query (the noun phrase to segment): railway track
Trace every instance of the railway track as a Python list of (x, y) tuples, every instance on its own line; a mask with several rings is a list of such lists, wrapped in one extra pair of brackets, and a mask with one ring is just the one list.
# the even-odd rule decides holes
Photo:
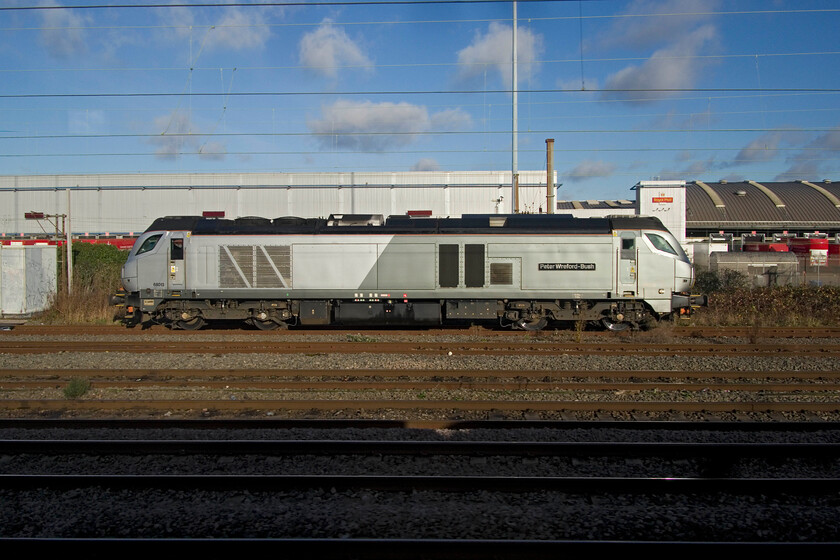
[[(592, 338), (631, 338), (638, 335), (631, 332), (616, 333), (600, 330), (579, 330), (573, 327), (567, 328), (545, 329), (541, 331), (529, 332), (479, 326), (436, 328), (403, 329), (327, 328), (311, 327), (269, 331), (243, 329), (240, 322), (229, 324), (222, 323), (196, 331), (174, 330), (158, 325), (145, 329), (138, 328), (130, 329), (117, 325), (49, 325), (9, 324), (6, 331), (0, 331), (0, 337), (24, 335), (84, 335), (147, 336), (151, 335), (205, 337), (223, 334), (239, 333), (256, 338), (281, 338), (305, 335), (318, 336), (345, 336), (349, 333), (362, 333), (367, 336), (384, 336), (405, 333), (418, 337), (447, 336), (482, 336), (506, 338), (545, 338), (565, 336)], [(676, 326), (665, 324), (659, 328), (669, 336), (684, 338), (743, 337), (772, 338), (840, 338), (840, 327), (774, 327), (740, 326), (719, 327), (705, 326)]]
[(565, 401), (505, 400), (402, 400), (391, 398), (380, 400), (341, 399), (323, 400), (309, 398), (276, 400), (267, 399), (237, 400), (187, 398), (183, 399), (106, 399), (84, 400), (46, 399), (5, 399), (0, 402), (0, 409), (7, 412), (43, 414), (54, 413), (72, 414), (111, 415), (120, 413), (166, 415), (176, 414), (212, 416), (223, 414), (254, 416), (281, 414), (302, 416), (330, 414), (349, 418), (358, 417), (400, 417), (428, 413), (440, 413), (452, 417), (468, 417), (472, 413), (480, 413), (480, 418), (498, 414), (508, 417), (528, 418), (532, 414), (547, 414), (551, 417), (576, 418), (580, 413), (637, 414), (641, 419), (656, 414), (665, 414), (667, 418), (685, 413), (716, 414), (767, 414), (782, 413), (805, 414), (840, 413), (840, 402), (811, 401), (806, 397), (801, 400), (755, 401), (750, 402), (656, 401), (635, 400), (631, 401), (597, 400), (591, 401), (569, 400)]
[[(332, 330), (287, 336), (291, 331), (229, 335), (212, 331), (159, 335), (154, 328), (140, 336), (80, 335), (22, 335), (23, 329), (0, 333), (0, 404), (1, 415), (117, 415), (121, 414), (198, 416), (315, 416), (409, 418), (425, 417), (462, 418), (620, 418), (635, 417), (678, 418), (682, 415), (727, 417), (781, 415), (788, 418), (835, 417), (840, 413), (840, 368), (836, 367), (840, 346), (828, 337), (745, 341), (737, 337), (709, 338), (692, 334), (665, 342), (645, 342), (640, 336), (610, 336), (570, 340), (555, 333), (510, 333), (476, 334), (477, 328), (459, 330), (472, 336), (449, 338), (440, 334), (451, 330), (417, 331), (365, 331), (365, 335)], [(80, 378), (90, 385), (81, 397), (65, 398), (63, 388)], [(141, 363), (172, 363), (207, 363), (209, 368), (142, 367)], [(137, 368), (89, 367), (98, 364), (136, 364)], [(596, 358), (615, 370), (601, 370), (589, 365)], [(382, 369), (398, 357), (402, 369)], [(575, 365), (589, 369), (562, 371)], [(249, 364), (223, 368), (219, 364)]]
[[(835, 495), (840, 489), (833, 467), (840, 458), (837, 424), (678, 423), (666, 425), (652, 423), (458, 422), (406, 425), (392, 422), (284, 421), (0, 421), (0, 518), (0, 541), (37, 547), (81, 547), (95, 553), (130, 544), (133, 550), (215, 552), (251, 544), (331, 558), (377, 557), (426, 558), (548, 558), (579, 547), (601, 548), (630, 545), (667, 549), (738, 544), (742, 549), (785, 546), (831, 547), (840, 542)], [(757, 476), (763, 465), (772, 465), (772, 476)]]
[[(747, 459), (782, 461), (796, 461), (808, 458), (829, 462), (840, 460), (840, 443), (744, 443), (588, 441), (584, 442), (554, 441), (445, 441), (344, 439), (292, 440), (144, 439), (42, 439), (20, 440), (0, 439), (0, 447), (6, 455), (63, 458), (69, 455), (91, 455), (101, 457), (196, 455), (208, 456), (322, 456), (363, 457), (375, 456), (424, 457), (501, 457), (532, 458), (536, 457), (593, 458), (613, 457), (658, 460), (689, 459), (715, 463), (711, 470), (719, 471), (730, 470), (734, 464)], [(522, 486), (514, 486), (521, 481), (494, 479), (486, 487), (496, 489), (533, 489), (528, 479)], [(4, 474), (6, 483), (20, 487), (30, 483), (30, 473), (20, 473), (15, 480)], [(296, 475), (288, 480), (278, 479), (272, 483), (311, 485), (314, 479)], [(454, 477), (434, 489), (458, 490), (465, 484)], [(433, 489), (429, 484), (441, 483), (423, 478), (414, 489)], [(377, 481), (364, 481), (366, 487), (377, 487)], [(78, 474), (80, 483), (93, 473)], [(381, 488), (390, 488), (394, 482), (386, 481)], [(353, 483), (349, 479), (340, 483), (346, 486)], [(112, 463), (107, 469), (115, 469)], [(95, 476), (119, 476), (112, 474)]]
[[(312, 414), (393, 414), (398, 411), (469, 411), (477, 413), (562, 414), (581, 412), (601, 413), (710, 412), (742, 413), (801, 412), (822, 413), (840, 411), (840, 372), (738, 372), (600, 371), (399, 370), (172, 370), (140, 369), (111, 371), (66, 369), (62, 370), (0, 370), (0, 390), (4, 391), (0, 410), (81, 413), (125, 411), (148, 413), (179, 413)], [(62, 391), (73, 379), (87, 379), (95, 393), (76, 399), (63, 398)], [(42, 398), (14, 398), (33, 390), (47, 391)]]
[[(408, 390), (419, 391), (440, 389), (451, 390), (500, 391), (526, 390), (593, 391), (735, 391), (777, 393), (788, 393), (806, 391), (817, 392), (822, 391), (835, 393), (840, 391), (840, 384), (834, 383), (819, 384), (807, 383), (685, 383), (664, 381), (656, 383), (574, 382), (549, 382), (524, 380), (516, 382), (450, 381), (347, 381), (343, 380), (329, 381), (263, 381), (233, 380), (218, 381), (188, 380), (116, 380), (108, 378), (94, 381), (97, 388), (110, 389), (170, 387), (193, 389), (205, 388), (212, 389), (247, 389), (277, 391), (327, 391)], [(0, 389), (12, 391), (17, 390), (48, 388), (62, 388), (73, 378), (69, 377), (64, 380), (48, 381), (0, 381)]]
[(188, 340), (168, 341), (152, 340), (139, 342), (69, 340), (36, 341), (11, 339), (3, 341), (0, 353), (13, 354), (33, 354), (79, 352), (173, 353), (178, 354), (209, 354), (216, 355), (237, 353), (293, 354), (361, 354), (480, 355), (491, 356), (514, 355), (538, 355), (551, 356), (574, 355), (631, 355), (644, 356), (705, 355), (772, 356), (785, 355), (812, 356), (840, 356), (840, 345), (765, 343), (746, 344), (696, 343), (687, 344), (673, 343), (647, 343), (635, 342), (631, 344), (599, 343), (529, 342), (412, 342), (384, 341), (334, 342), (261, 341), (257, 347), (253, 341), (215, 341)]
[(81, 377), (95, 381), (104, 381), (146, 383), (177, 381), (203, 380), (207, 382), (248, 380), (249, 385), (267, 379), (301, 379), (310, 378), (323, 379), (334, 378), (341, 382), (352, 382), (352, 380), (377, 378), (420, 379), (433, 383), (453, 379), (464, 380), (477, 378), (496, 379), (513, 379), (520, 383), (534, 383), (551, 380), (633, 379), (636, 383), (640, 380), (670, 380), (678, 382), (695, 379), (735, 380), (740, 379), (766, 380), (795, 378), (827, 382), (840, 380), (840, 371), (746, 371), (742, 370), (718, 371), (644, 370), (565, 370), (443, 369), (267, 369), (227, 369), (221, 368), (181, 369), (140, 368), (132, 369), (0, 369), (0, 382), (42, 382), (49, 383)]

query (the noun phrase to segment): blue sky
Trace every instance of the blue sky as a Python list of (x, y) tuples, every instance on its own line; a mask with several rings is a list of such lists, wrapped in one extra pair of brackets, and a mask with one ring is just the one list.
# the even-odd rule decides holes
[[(97, 0), (4, 0), (0, 12), (0, 174), (310, 171), (511, 170), (511, 71), (512, 3), (183, 7), (184, 2)], [(835, 39), (840, 22), (840, 1), (592, 0), (518, 3), (518, 169), (545, 169), (545, 138), (553, 138), (561, 199), (631, 198), (635, 182), (652, 179), (721, 180), (840, 180), (840, 52)], [(69, 7), (107, 5), (103, 9), (20, 9)]]

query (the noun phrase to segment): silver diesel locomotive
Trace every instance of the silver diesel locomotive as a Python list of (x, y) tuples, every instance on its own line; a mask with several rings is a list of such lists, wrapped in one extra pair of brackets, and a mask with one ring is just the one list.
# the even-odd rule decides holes
[(417, 218), (368, 215), (334, 215), (327, 219), (279, 218), (241, 218), (233, 220), (192, 217), (158, 218), (134, 244), (122, 273), (124, 291), (117, 298), (126, 308), (126, 325), (160, 323), (182, 329), (196, 329), (212, 320), (242, 320), (263, 330), (290, 325), (435, 325), (456, 322), (492, 321), (515, 328), (537, 330), (554, 321), (596, 321), (613, 330), (622, 330), (673, 314), (687, 314), (703, 300), (689, 294), (694, 280), (692, 265), (676, 239), (655, 217), (574, 218), (560, 215), (466, 215), (460, 218)]

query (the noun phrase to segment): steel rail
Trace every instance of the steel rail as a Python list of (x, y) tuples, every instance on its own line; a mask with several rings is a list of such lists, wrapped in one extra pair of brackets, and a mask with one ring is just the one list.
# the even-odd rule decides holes
[(253, 342), (221, 341), (204, 342), (191, 340), (166, 342), (159, 341), (137, 342), (113, 341), (56, 341), (52, 342), (11, 340), (3, 342), (0, 353), (17, 354), (75, 352), (178, 353), (215, 354), (247, 353), (304, 354), (356, 354), (361, 353), (384, 354), (463, 355), (528, 355), (532, 356), (593, 355), (614, 355), (673, 356), (677, 355), (710, 356), (728, 355), (767, 356), (791, 355), (804, 356), (840, 356), (840, 345), (835, 347), (816, 344), (658, 344), (643, 343), (623, 344), (587, 343), (457, 343), (353, 342), (288, 342), (264, 341), (256, 349)]
[(697, 458), (733, 461), (744, 458), (788, 459), (811, 458), (834, 460), (840, 458), (840, 443), (775, 443), (637, 442), (611, 441), (606, 442), (532, 441), (448, 441), (400, 440), (294, 440), (142, 439), (11, 439), (0, 440), (0, 454), (61, 455), (91, 454), (99, 456), (130, 455), (215, 455), (232, 456), (245, 455), (278, 456), (319, 455), (367, 456), (371, 455), (519, 457), (624, 457)]
[[(662, 382), (658, 383), (642, 382), (631, 383), (589, 382), (547, 382), (526, 380), (515, 382), (444, 381), (430, 379), (423, 381), (347, 381), (343, 380), (329, 381), (247, 381), (169, 380), (129, 379), (117, 380), (104, 378), (95, 380), (95, 387), (99, 389), (141, 388), (188, 388), (262, 390), (326, 391), (411, 390), (472, 390), (495, 391), (538, 390), (613, 391), (652, 391), (669, 392), (692, 391), (729, 391), (786, 393), (799, 392), (819, 393), (840, 391), (840, 383), (688, 383)], [(63, 388), (70, 378), (47, 381), (15, 380), (0, 380), (0, 389), (9, 390)]]
[(219, 418), (184, 419), (180, 418), (75, 418), (0, 418), (0, 429), (15, 429), (40, 430), (45, 429), (88, 430), (204, 430), (214, 433), (218, 430), (266, 430), (277, 431), (302, 429), (333, 430), (516, 430), (549, 429), (553, 430), (598, 431), (606, 429), (612, 431), (663, 431), (680, 433), (702, 431), (732, 433), (774, 432), (779, 433), (802, 432), (827, 432), (836, 433), (840, 428), (840, 423), (819, 421), (808, 422), (788, 421), (759, 422), (741, 421), (734, 422), (722, 421), (693, 422), (689, 421), (615, 421), (605, 422), (554, 420), (435, 420), (351, 419)]
[(326, 488), (342, 491), (362, 488), (405, 493), (417, 490), (430, 491), (459, 492), (494, 491), (499, 492), (560, 492), (576, 494), (607, 492), (622, 494), (688, 494), (725, 492), (737, 495), (776, 495), (780, 494), (817, 495), (840, 491), (840, 478), (669, 478), (595, 477), (422, 476), (312, 475), (20, 475), (0, 474), (0, 489), (76, 489), (97, 487), (117, 489), (224, 490), (275, 490)]
[(498, 560), (554, 560), (572, 553), (603, 553), (620, 554), (630, 550), (638, 552), (653, 550), (661, 553), (682, 551), (703, 552), (723, 551), (731, 552), (733, 548), (741, 552), (774, 552), (793, 551), (805, 553), (832, 552), (840, 546), (839, 542), (791, 542), (648, 540), (567, 540), (491, 539), (335, 538), (88, 538), (0, 538), (0, 544), (22, 545), (33, 551), (66, 553), (72, 551), (120, 556), (128, 548), (139, 554), (176, 554), (217, 556), (221, 554), (241, 555), (245, 551), (277, 553), (283, 558), (293, 554), (328, 560), (348, 560), (360, 558), (375, 560), (473, 560), (487, 558)]
[(143, 399), (132, 400), (120, 399), (103, 400), (97, 399), (84, 400), (50, 399), (0, 399), (0, 410), (11, 411), (116, 411), (215, 411), (238, 412), (267, 411), (290, 411), (331, 412), (346, 410), (353, 411), (410, 411), (433, 410), (441, 411), (522, 412), (604, 411), (619, 412), (741, 412), (745, 413), (768, 412), (840, 412), (840, 399), (830, 402), (785, 401), (721, 402), (649, 401), (563, 401), (479, 400), (292, 400), (249, 399), (245, 400), (165, 400)]
[(362, 369), (159, 369), (81, 369), (70, 368), (66, 369), (0, 369), (0, 380), (23, 378), (34, 380), (41, 378), (50, 379), (69, 379), (79, 377), (94, 380), (102, 380), (123, 378), (139, 380), (196, 379), (223, 379), (252, 380), (266, 378), (314, 378), (325, 380), (332, 378), (343, 381), (352, 378), (394, 378), (449, 379), (472, 378), (531, 380), (558, 379), (596, 379), (600, 378), (635, 379), (809, 379), (840, 380), (840, 371), (745, 371), (627, 370), (551, 370), (423, 369), (398, 369), (384, 370)]
[[(359, 327), (336, 328), (332, 327), (317, 327), (285, 329), (272, 331), (244, 330), (239, 322), (227, 324), (212, 324), (199, 331), (172, 330), (160, 325), (145, 329), (127, 329), (119, 325), (51, 325), (9, 324), (10, 331), (0, 332), (0, 336), (33, 335), (101, 335), (142, 336), (161, 335), (203, 337), (235, 332), (251, 337), (266, 338), (281, 338), (289, 336), (346, 336), (352, 334), (363, 334), (369, 336), (391, 336), (408, 334), (421, 337), (436, 336), (484, 336), (516, 338), (554, 338), (560, 336), (622, 338), (632, 338), (639, 335), (631, 333), (616, 333), (605, 331), (578, 331), (573, 328), (548, 329), (528, 332), (473, 325), (432, 328), (403, 328), (383, 329)], [(718, 337), (803, 338), (840, 338), (840, 327), (771, 327), (737, 326), (720, 327), (710, 326), (668, 326), (662, 329), (666, 335), (681, 337), (711, 338)]]

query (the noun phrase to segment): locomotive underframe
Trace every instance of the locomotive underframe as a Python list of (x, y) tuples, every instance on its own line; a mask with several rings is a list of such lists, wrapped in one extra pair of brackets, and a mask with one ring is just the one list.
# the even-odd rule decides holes
[(165, 298), (141, 299), (135, 294), (126, 298), (127, 313), (124, 323), (129, 326), (151, 323), (165, 324), (175, 328), (191, 329), (201, 327), (206, 321), (241, 320), (263, 329), (285, 326), (339, 325), (343, 326), (380, 325), (386, 326), (439, 325), (448, 323), (493, 321), (516, 329), (537, 330), (552, 322), (600, 321), (609, 328), (638, 327), (659, 316), (644, 301), (632, 299), (627, 300), (539, 299), (429, 299), (407, 300), (393, 299), (355, 300), (333, 299), (197, 299)]

